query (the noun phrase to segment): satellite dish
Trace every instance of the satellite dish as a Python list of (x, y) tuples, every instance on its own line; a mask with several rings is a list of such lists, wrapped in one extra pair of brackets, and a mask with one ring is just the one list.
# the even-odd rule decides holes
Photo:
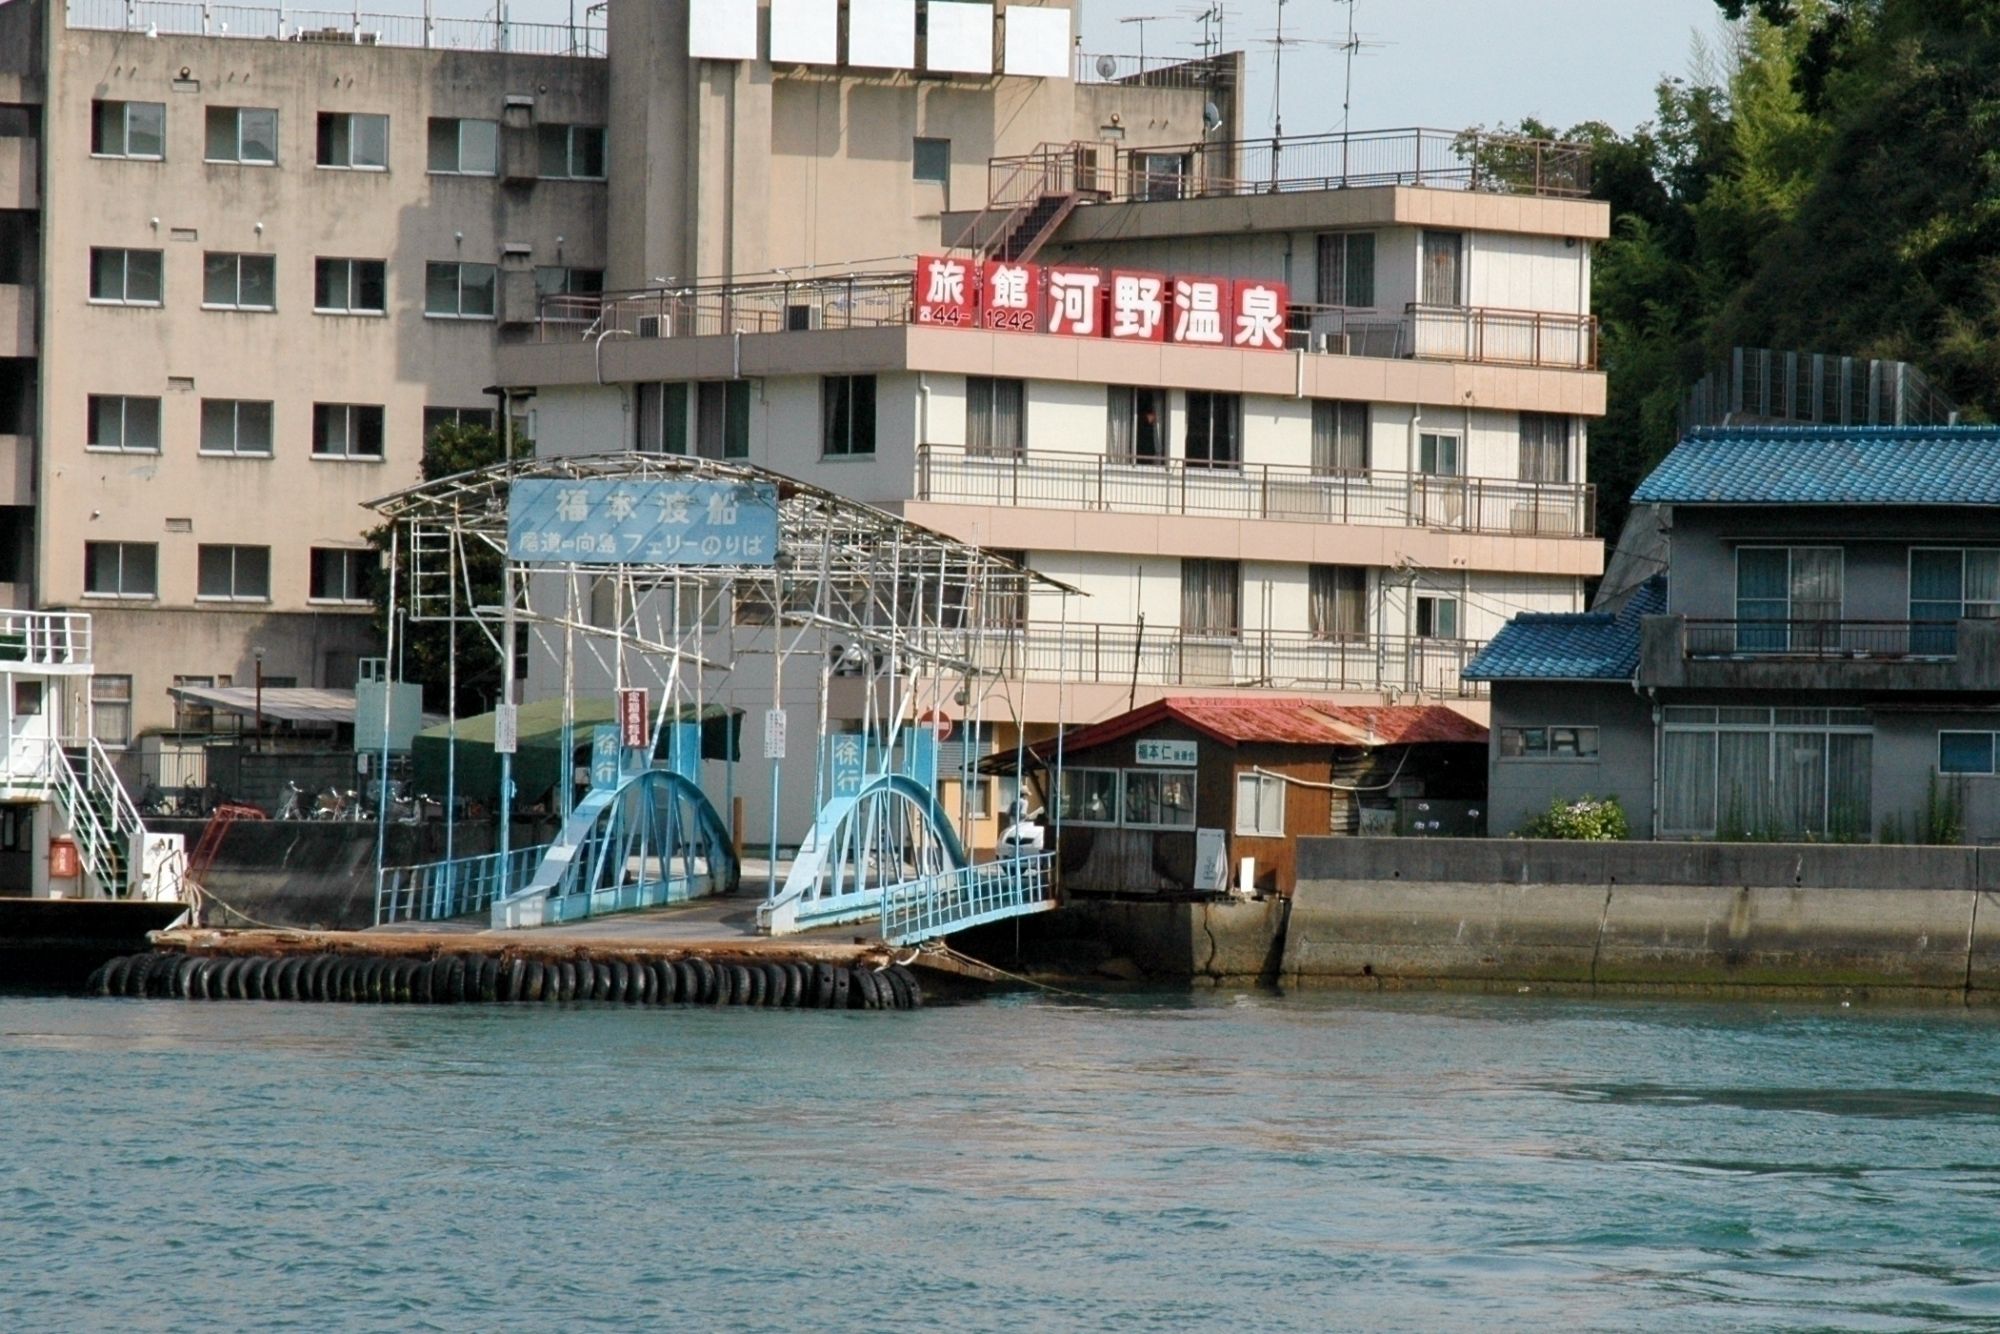
[(1223, 119), (1220, 109), (1212, 101), (1205, 103), (1202, 114), (1205, 133), (1212, 133), (1221, 127)]
[(1109, 80), (1116, 74), (1117, 66), (1116, 58), (1108, 53), (1098, 56), (1095, 65), (1095, 69), (1100, 78)]

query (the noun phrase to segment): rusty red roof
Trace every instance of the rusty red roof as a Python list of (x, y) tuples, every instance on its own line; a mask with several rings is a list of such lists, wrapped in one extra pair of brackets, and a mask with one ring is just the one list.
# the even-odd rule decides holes
[[(1306, 697), (1262, 697), (1231, 695), (1167, 697), (1128, 713), (1069, 731), (1063, 742), (1066, 751), (1081, 751), (1137, 733), (1165, 720), (1178, 721), (1222, 744), (1267, 743), (1319, 746), (1371, 747), (1429, 742), (1485, 744), (1488, 728), (1442, 705), (1353, 705)], [(1053, 738), (1033, 747), (1040, 758), (1054, 754)]]

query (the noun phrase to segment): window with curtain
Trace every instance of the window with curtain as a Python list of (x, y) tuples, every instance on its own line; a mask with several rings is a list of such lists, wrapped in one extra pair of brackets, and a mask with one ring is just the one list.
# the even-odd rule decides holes
[(1186, 461), (1189, 466), (1237, 467), (1241, 462), (1240, 441), (1241, 400), (1239, 394), (1189, 390), (1187, 394), (1187, 417), (1184, 440)]
[(700, 382), (697, 387), (696, 424), (697, 456), (710, 459), (747, 458), (749, 438), (750, 386), (746, 380)]
[(1911, 653), (1945, 656), (1956, 651), (1956, 621), (1962, 618), (1988, 618), (2000, 616), (2000, 549), (1912, 548), (1910, 555), (1909, 620), (1924, 623), (1911, 626)]
[(1524, 411), (1520, 416), (1519, 479), (1525, 481), (1543, 483), (1562, 483), (1570, 480), (1571, 418), (1565, 415)]
[(1371, 232), (1324, 233), (1318, 237), (1318, 263), (1317, 300), (1322, 306), (1372, 307), (1376, 304), (1375, 287), (1375, 234)]
[(1241, 631), (1240, 604), (1241, 577), (1239, 561), (1188, 558), (1181, 561), (1182, 598), (1181, 630), (1187, 634), (1233, 638)]
[(1428, 305), (1452, 307), (1461, 305), (1461, 265), (1464, 239), (1462, 233), (1426, 230), (1421, 235), (1421, 303)]
[(1740, 652), (1822, 651), (1838, 644), (1842, 603), (1842, 551), (1838, 548), (1810, 547), (1743, 547), (1737, 551), (1736, 600), (1736, 649)]
[(684, 455), (688, 452), (687, 411), (688, 386), (681, 382), (643, 383), (638, 386), (636, 420), (636, 449), (640, 452)]
[(968, 376), (966, 442), (968, 455), (1018, 457), (1023, 453), (1024, 441), (1023, 429), (1025, 386), (1023, 380)]
[(1867, 840), (1872, 832), (1872, 734), (1865, 711), (1840, 709), (1701, 707), (1679, 706), (1665, 710), (1661, 754), (1661, 832), (1667, 835), (1712, 835), (1726, 838)]
[(1309, 570), (1309, 608), (1311, 632), (1315, 638), (1345, 642), (1360, 642), (1366, 638), (1367, 571), (1364, 566), (1314, 565)]
[(1107, 390), (1107, 456), (1116, 462), (1156, 464), (1163, 462), (1165, 455), (1163, 390), (1148, 386), (1114, 386)]
[(1312, 405), (1311, 461), (1314, 471), (1324, 475), (1364, 475), (1368, 466), (1367, 440), (1369, 420), (1368, 404), (1364, 402), (1329, 400), (1315, 400)]

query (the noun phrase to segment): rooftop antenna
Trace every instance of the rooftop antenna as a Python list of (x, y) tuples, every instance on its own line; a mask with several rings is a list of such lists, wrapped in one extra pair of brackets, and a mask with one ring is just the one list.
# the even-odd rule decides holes
[(1204, 61), (1214, 58), (1221, 51), (1221, 28), (1225, 14), (1225, 7), (1219, 0), (1194, 8), (1186, 8), (1181, 11), (1183, 16), (1201, 25), (1202, 32), (1199, 44)]
[(1271, 37), (1263, 39), (1263, 43), (1272, 47), (1274, 55), (1273, 122), (1271, 179), (1270, 189), (1275, 193), (1280, 179), (1279, 164), (1282, 148), (1283, 128), (1282, 121), (1283, 55), (1287, 46), (1336, 46), (1340, 44), (1326, 39), (1293, 37), (1286, 37), (1284, 29), (1285, 0), (1277, 0), (1277, 17), (1275, 31)]
[(1139, 15), (1121, 18), (1117, 21), (1122, 25), (1136, 24), (1138, 29), (1138, 45), (1139, 73), (1143, 76), (1146, 71), (1145, 58), (1145, 26), (1151, 22), (1164, 21), (1167, 16), (1155, 15)]

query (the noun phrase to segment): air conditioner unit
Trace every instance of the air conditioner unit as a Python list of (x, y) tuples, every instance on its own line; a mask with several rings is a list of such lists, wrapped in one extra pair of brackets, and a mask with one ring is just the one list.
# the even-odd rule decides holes
[(821, 327), (821, 313), (819, 307), (809, 304), (789, 304), (784, 309), (784, 327), (786, 331), (808, 331)]
[(636, 319), (636, 336), (642, 338), (662, 338), (671, 336), (671, 317), (663, 315), (642, 315)]

